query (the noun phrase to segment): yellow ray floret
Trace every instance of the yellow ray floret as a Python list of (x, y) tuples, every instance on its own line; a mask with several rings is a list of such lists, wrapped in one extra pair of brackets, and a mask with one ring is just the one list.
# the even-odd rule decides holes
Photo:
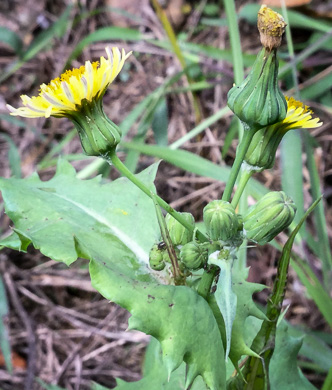
[(293, 129), (310, 128), (314, 128), (321, 127), (322, 123), (319, 118), (312, 118), (313, 111), (307, 106), (291, 97), (292, 98), (285, 97), (287, 102), (287, 114), (285, 118), (281, 123), (276, 125), (282, 125), (284, 132)]
[(90, 101), (101, 98), (109, 86), (120, 72), (126, 59), (130, 56), (131, 52), (126, 54), (123, 48), (121, 51), (115, 47), (111, 50), (106, 47), (107, 59), (102, 56), (99, 62), (94, 62), (86, 61), (85, 65), (78, 68), (66, 71), (60, 77), (53, 80), (48, 84), (42, 84), (40, 88), (40, 92), (38, 96), (30, 97), (22, 94), (21, 98), (24, 106), (16, 109), (9, 105), (6, 107), (11, 111), (11, 115), (26, 117), (30, 118), (55, 116), (59, 117), (64, 116), (71, 111), (79, 111), (82, 100)]

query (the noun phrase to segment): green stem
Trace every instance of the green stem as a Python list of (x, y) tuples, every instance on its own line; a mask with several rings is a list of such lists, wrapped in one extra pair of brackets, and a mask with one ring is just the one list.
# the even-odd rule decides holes
[(238, 183), (234, 196), (231, 203), (234, 208), (236, 208), (238, 204), (242, 194), (248, 182), (252, 175), (253, 175), (254, 171), (242, 168), (242, 169), (239, 182)]
[[(181, 214), (176, 211), (167, 203), (161, 198), (155, 194), (128, 169), (117, 156), (115, 150), (112, 150), (106, 155), (102, 157), (115, 167), (119, 172), (125, 176), (134, 184), (139, 188), (148, 196), (153, 200), (155, 198), (159, 205), (180, 223), (185, 227), (191, 232), (194, 233), (195, 229), (193, 227)], [(208, 238), (200, 231), (196, 229), (196, 234), (198, 239), (202, 242), (208, 241)]]
[(222, 198), (222, 200), (229, 202), (231, 197), (232, 191), (234, 186), (246, 152), (254, 134), (255, 134), (256, 130), (252, 129), (245, 129), (242, 140), (239, 145), (233, 165), (231, 171), (230, 176), (227, 182)]
[(205, 299), (207, 299), (210, 293), (211, 287), (218, 270), (218, 267), (214, 266), (210, 266), (209, 270), (204, 271), (204, 272), (200, 281), (198, 285), (197, 292), (197, 293)]

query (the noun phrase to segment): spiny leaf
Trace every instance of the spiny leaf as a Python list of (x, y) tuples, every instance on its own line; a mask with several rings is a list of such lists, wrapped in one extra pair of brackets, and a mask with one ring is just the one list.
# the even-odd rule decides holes
[(236, 315), (237, 297), (232, 288), (232, 271), (233, 259), (229, 258), (223, 259), (218, 258), (218, 252), (213, 252), (209, 257), (209, 264), (213, 264), (218, 266), (220, 268), (220, 272), (217, 284), (217, 289), (214, 296), (217, 304), (219, 308), (221, 314), (223, 318), (225, 333), (225, 341), (226, 351), (225, 356), (226, 362), (228, 357), (231, 345), (232, 331), (233, 323)]
[(277, 329), (275, 345), (275, 349), (270, 363), (269, 372), (271, 390), (315, 390), (316, 388), (306, 379), (297, 365), (297, 356), (302, 344), (303, 338), (295, 338), (289, 335), (287, 326), (285, 323), (281, 323)]
[(190, 385), (198, 375), (202, 376), (210, 389), (215, 390), (225, 389), (225, 367), (223, 346), (216, 321), (206, 301), (190, 288), (183, 286), (171, 286), (145, 283), (140, 281), (135, 281), (117, 271), (116, 262), (106, 265), (98, 255), (85, 247), (79, 242), (80, 249), (86, 256), (90, 256), (90, 272), (92, 283), (97, 290), (104, 296), (130, 311), (132, 315), (129, 321), (129, 329), (137, 329), (158, 339), (162, 347), (164, 363), (167, 369), (168, 377), (184, 360), (188, 366), (186, 387)]
[[(102, 184), (98, 178), (86, 181), (78, 180), (74, 169), (66, 161), (60, 161), (55, 177), (43, 183), (36, 174), (27, 179), (0, 179), (0, 184), (7, 214), (14, 221), (16, 235), (0, 244), (5, 245), (11, 241), (16, 248), (18, 236), (25, 248), (30, 242), (43, 253), (53, 259), (70, 264), (79, 257), (91, 260), (90, 268), (92, 283), (105, 297), (114, 301), (131, 311), (132, 317), (129, 323), (129, 328), (137, 328), (160, 339), (168, 375), (184, 361), (188, 364), (186, 386), (190, 385), (198, 375), (202, 376), (209, 387), (213, 390), (221, 390), (225, 388), (225, 367), (222, 342), (214, 316), (206, 301), (188, 287), (181, 287), (158, 285), (147, 267), (149, 249), (159, 238), (159, 230), (152, 202), (148, 197), (123, 177), (109, 184)], [(157, 165), (146, 170), (139, 175), (141, 180), (152, 189)]]
[[(255, 356), (259, 356), (248, 347), (245, 341), (246, 327), (246, 319), (250, 316), (252, 316), (262, 320), (266, 318), (263, 312), (259, 310), (252, 299), (252, 295), (257, 292), (262, 291), (266, 286), (259, 284), (251, 283), (246, 280), (249, 272), (249, 268), (244, 269), (237, 267), (235, 262), (232, 272), (232, 288), (237, 297), (236, 315), (233, 323), (230, 353), (230, 358), (234, 366), (238, 367), (238, 362), (242, 355)], [(225, 331), (225, 326), (220, 311), (219, 311), (214, 298), (211, 298), (209, 303), (217, 320), (218, 324), (224, 343), (226, 338)]]
[[(120, 379), (117, 379), (117, 385), (116, 390), (145, 390), (149, 389), (162, 390), (183, 390), (185, 387), (185, 363), (181, 364), (179, 368), (173, 372), (169, 380), (168, 379), (167, 369), (163, 363), (160, 344), (156, 339), (152, 338), (146, 352), (144, 367), (144, 375), (142, 379), (136, 382), (126, 382)], [(190, 390), (206, 390), (207, 388), (201, 377), (198, 377), (194, 382)], [(96, 387), (93, 387), (93, 390), (100, 390)]]

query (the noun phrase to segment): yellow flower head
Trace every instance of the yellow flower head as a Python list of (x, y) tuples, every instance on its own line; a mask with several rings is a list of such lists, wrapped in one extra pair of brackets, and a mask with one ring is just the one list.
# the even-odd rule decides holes
[(284, 132), (293, 129), (310, 128), (314, 128), (321, 127), (322, 123), (319, 118), (312, 118), (313, 111), (307, 106), (303, 103), (294, 99), (295, 98), (288, 98), (286, 95), (287, 107), (287, 114), (285, 119), (280, 123), (275, 126), (282, 126)]
[(104, 94), (106, 90), (120, 72), (126, 59), (130, 56), (131, 52), (126, 54), (124, 50), (121, 51), (115, 47), (111, 50), (106, 47), (107, 59), (102, 56), (99, 62), (94, 62), (86, 61), (84, 66), (64, 72), (60, 77), (53, 80), (48, 84), (42, 84), (40, 88), (40, 92), (38, 96), (30, 97), (22, 94), (21, 98), (24, 106), (16, 109), (9, 105), (6, 107), (11, 111), (11, 115), (31, 118), (42, 117), (47, 118), (51, 116), (62, 117), (79, 110), (83, 100), (90, 102), (93, 100), (99, 100)]
[(275, 160), (276, 151), (283, 137), (288, 131), (293, 129), (312, 128), (320, 127), (322, 123), (319, 118), (312, 118), (313, 112), (305, 105), (303, 103), (292, 98), (285, 97), (287, 102), (287, 113), (285, 119), (272, 125), (268, 126), (257, 131), (253, 137), (251, 142), (248, 148), (244, 159), (247, 169), (258, 172), (263, 171), (261, 170), (272, 168)]

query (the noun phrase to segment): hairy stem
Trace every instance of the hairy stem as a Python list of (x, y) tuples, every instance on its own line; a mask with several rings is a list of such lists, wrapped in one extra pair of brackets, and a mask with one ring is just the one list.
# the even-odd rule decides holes
[(242, 168), (240, 179), (233, 198), (231, 203), (234, 208), (236, 208), (242, 195), (245, 188), (249, 180), (254, 172), (247, 169), (244, 169)]
[(234, 186), (239, 172), (245, 155), (252, 138), (256, 131), (256, 129), (245, 129), (242, 140), (239, 145), (237, 151), (235, 159), (231, 171), (230, 176), (227, 182), (222, 198), (222, 200), (229, 202), (231, 197), (233, 188)]
[(186, 221), (184, 217), (170, 206), (170, 205), (157, 195), (155, 194), (127, 168), (117, 156), (115, 150), (111, 150), (106, 156), (101, 156), (106, 160), (112, 165), (122, 174), (126, 177), (134, 184), (139, 188), (148, 196), (153, 200), (155, 198), (159, 205), (167, 212), (192, 233), (196, 232), (197, 238), (202, 242), (208, 241), (208, 238), (200, 231), (196, 229), (196, 231), (190, 223)]

